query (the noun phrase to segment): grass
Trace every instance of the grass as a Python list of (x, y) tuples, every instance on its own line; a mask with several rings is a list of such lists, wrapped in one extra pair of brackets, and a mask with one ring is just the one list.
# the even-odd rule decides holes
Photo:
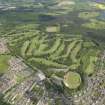
[(29, 62), (32, 61), (37, 62), (43, 65), (50, 67), (63, 68), (67, 68), (67, 66), (62, 64), (59, 64), (55, 62), (48, 60), (47, 60), (43, 58), (31, 58), (28, 60)]
[[(49, 74), (52, 74), (50, 75), (57, 73), (50, 69), (53, 67), (54, 69), (55, 70), (67, 67), (67, 70), (73, 71), (66, 74), (60, 71), (57, 76), (61, 77), (61, 79), (64, 75), (64, 84), (70, 89), (75, 89), (79, 87), (80, 90), (81, 86), (81, 78), (84, 79), (85, 77), (80, 76), (77, 72), (88, 75), (93, 74), (95, 70), (95, 63), (97, 60), (97, 54), (93, 53), (97, 50), (95, 50), (96, 44), (92, 41), (83, 41), (80, 45), (78, 39), (72, 40), (72, 38), (77, 36), (74, 34), (82, 34), (81, 38), (88, 34), (90, 31), (89, 35), (91, 36), (98, 35), (100, 36), (105, 32), (101, 29), (105, 29), (105, 22), (93, 19), (97, 17), (98, 19), (99, 13), (96, 12), (100, 9), (105, 9), (104, 4), (96, 5), (95, 6), (99, 9), (94, 9), (94, 6), (89, 6), (88, 2), (82, 2), (78, 3), (78, 0), (75, 1), (76, 5), (72, 6), (68, 4), (64, 4), (58, 8), (57, 7), (57, 3), (53, 3), (49, 4), (43, 3), (43, 6), (47, 5), (44, 9), (40, 8), (38, 13), (37, 14), (37, 9), (33, 9), (31, 13), (31, 9), (28, 5), (28, 3), (23, 6), (24, 7), (28, 7), (27, 12), (22, 10), (22, 11), (17, 12), (13, 11), (8, 11), (2, 12), (0, 16), (0, 20), (3, 20), (3, 24), (5, 24), (6, 23), (5, 27), (1, 26), (0, 31), (0, 36), (5, 36), (5, 38), (9, 37), (11, 39), (9, 43), (14, 47), (10, 48), (12, 49), (11, 53), (14, 55), (18, 56), (22, 56), (26, 64), (29, 64), (30, 67), (34, 68), (38, 66), (38, 69), (42, 70), (43, 73), (45, 69), (46, 70), (46, 74), (45, 75), (50, 78)], [(6, 59), (4, 56), (4, 58), (0, 56), (0, 72), (5, 73), (9, 66), (7, 60), (3, 60), (1, 59)], [(7, 21), (10, 25), (12, 22), (19, 23), (14, 27), (10, 27), (7, 29)], [(17, 82), (21, 82), (23, 79), (23, 77), (19, 75), (17, 77)], [(48, 14), (48, 15), (47, 14), (44, 20), (43, 18), (44, 16), (39, 16), (40, 12), (42, 12)], [(37, 8), (36, 3), (34, 7), (34, 5), (29, 5), (33, 8)], [(63, 24), (68, 24), (65, 28), (61, 26), (65, 25)], [(84, 54), (80, 53), (84, 50), (82, 49), (86, 50)], [(44, 35), (49, 37), (44, 38)], [(2, 105), (1, 101), (0, 100), (0, 105)], [(58, 102), (57, 105), (62, 103)], [(39, 8), (42, 5), (38, 5)], [(38, 25), (32, 25), (35, 24), (38, 23)], [(18, 100), (22, 97), (18, 97), (20, 98), (15, 100)], [(40, 17), (42, 18), (42, 20), (37, 18), (41, 18)], [(80, 12), (79, 17), (78, 16), (78, 12), (79, 14)], [(58, 37), (56, 37), (58, 32)], [(94, 50), (95, 51), (90, 51), (90, 50)], [(37, 92), (37, 89), (34, 91)], [(3, 105), (6, 105), (6, 103), (3, 104)], [(30, 24), (31, 22), (34, 24)], [(101, 37), (103, 40), (105, 39)], [(60, 25), (55, 25), (58, 24)], [(83, 24), (82, 26), (80, 25)], [(98, 31), (100, 30), (101, 32)], [(44, 34), (41, 33), (43, 32)], [(71, 36), (73, 33), (72, 37)]]
[(80, 62), (78, 60), (78, 62), (69, 66), (70, 71), (71, 70), (75, 70), (80, 66)]
[(9, 60), (11, 56), (9, 55), (0, 55), (0, 74), (3, 73), (4, 73), (8, 70), (9, 66), (8, 60)]
[(99, 51), (95, 49), (93, 50), (93, 49), (88, 51), (83, 55), (81, 56), (83, 56), (82, 59), (82, 66), (83, 64), (82, 68), (83, 72), (87, 75), (92, 75), (94, 73), (95, 67), (95, 63), (97, 62), (98, 58)]
[[(75, 45), (78, 41), (79, 40), (75, 40), (71, 42), (70, 42), (68, 46), (67, 47), (67, 51), (65, 52), (66, 53), (60, 56), (58, 56), (55, 58), (56, 60), (62, 58), (66, 58), (67, 59), (70, 55), (71, 51), (74, 47)], [(64, 47), (63, 51), (65, 49)]]
[(26, 41), (22, 44), (24, 45), (21, 47), (21, 53), (22, 57), (25, 57), (26, 53), (26, 49), (27, 50), (30, 43), (30, 41)]
[(78, 16), (79, 18), (86, 19), (86, 20), (94, 18), (98, 16), (99, 16), (99, 12), (80, 12)]
[(58, 26), (48, 26), (47, 28), (46, 26), (46, 31), (49, 32), (59, 32), (60, 31), (60, 27)]
[(89, 41), (83, 43), (83, 47), (87, 48), (91, 47), (95, 47), (95, 44), (93, 42)]
[(29, 47), (27, 53), (28, 56), (32, 55), (32, 52), (37, 45), (37, 41), (39, 41), (35, 38), (34, 38), (30, 41), (30, 45), (27, 47)]
[(64, 79), (64, 81), (63, 81), (66, 87), (71, 88), (69, 89), (74, 89), (78, 88), (81, 84), (81, 78), (79, 74), (75, 72), (70, 72), (72, 71), (68, 72), (69, 73), (65, 74)]
[(97, 57), (95, 57), (91, 56), (89, 60), (89, 64), (88, 64), (86, 69), (84, 70), (84, 74), (85, 72), (88, 76), (89, 75), (93, 74), (95, 69), (95, 64), (93, 63), (97, 61)]
[(105, 22), (93, 19), (91, 20), (89, 21), (91, 22), (87, 22), (81, 25), (84, 27), (97, 30), (101, 30), (105, 29)]
[(38, 53), (36, 54), (40, 56), (41, 55), (45, 55), (50, 54), (57, 50), (57, 49), (60, 45), (61, 43), (61, 39), (59, 38), (60, 39), (57, 38), (54, 43), (52, 47), (49, 49), (43, 52)]
[(50, 57), (53, 61), (56, 57), (60, 56), (63, 51), (65, 47), (65, 46), (64, 42), (62, 42), (59, 48), (58, 47), (58, 51), (57, 49), (54, 54), (50, 55), (49, 59)]
[(77, 56), (79, 51), (81, 50), (82, 44), (80, 41), (76, 46), (71, 53), (71, 56), (70, 56), (73, 63), (76, 63), (78, 61), (76, 57)]
[(78, 41), (79, 40), (76, 40), (72, 42), (68, 45), (67, 52), (64, 56), (64, 57), (68, 57), (69, 56), (71, 51), (75, 45)]
[(94, 5), (97, 9), (104, 10), (105, 10), (105, 4), (97, 3)]
[[(93, 50), (92, 51), (93, 47), (96, 47), (96, 44), (93, 42), (89, 40), (85, 40), (83, 41), (82, 39), (78, 38), (77, 39), (73, 37), (69, 38), (69, 36), (67, 40), (64, 40), (66, 39), (61, 37), (53, 38), (49, 40), (48, 35), (45, 35), (43, 32), (43, 37), (40, 31), (38, 34), (36, 34), (33, 38), (27, 39), (30, 37), (27, 35), (22, 36), (22, 39), (16, 37), (17, 41), (22, 40), (22, 43), (17, 43), (16, 41), (16, 50), (17, 48), (18, 50), (21, 49), (21, 54), (20, 54), (24, 59), (25, 57), (26, 62), (30, 63), (34, 67), (36, 67), (43, 70), (49, 69), (49, 72), (53, 73), (52, 72), (54, 71), (50, 71), (51, 66), (52, 67), (57, 68), (65, 68), (69, 70), (79, 70), (79, 67), (83, 66), (81, 67), (83, 68), (79, 71), (84, 73), (88, 75), (89, 75), (88, 70), (90, 73), (90, 69), (94, 70), (93, 69), (94, 63), (90, 63), (90, 56), (97, 57), (97, 48)], [(85, 53), (83, 55), (83, 49), (85, 49)], [(19, 44), (19, 47), (17, 47), (18, 46)], [(82, 50), (82, 54), (81, 52)], [(25, 35), (25, 32), (24, 33)], [(13, 41), (14, 43), (14, 40)], [(89, 53), (86, 53), (87, 52)], [(81, 63), (82, 61), (82, 64)], [(91, 73), (92, 75), (92, 72)]]
[[(12, 47), (13, 54), (14, 52), (17, 56), (18, 54), (20, 55), (24, 58), (26, 62), (34, 68), (37, 68), (43, 71), (47, 77), (49, 77), (53, 74), (56, 73), (54, 74), (60, 75), (60, 76), (62, 79), (65, 73), (63, 71), (61, 76), (61, 72), (55, 71), (55, 69), (65, 69), (68, 71), (73, 71), (88, 75), (93, 74), (95, 69), (95, 62), (97, 62), (93, 60), (89, 57), (97, 57), (98, 53), (97, 52), (98, 47), (95, 46), (97, 46), (94, 42), (89, 39), (87, 40), (82, 39), (82, 37), (74, 37), (77, 35), (68, 35), (66, 36), (65, 34), (47, 33), (43, 31), (43, 32), (40, 31), (35, 28), (35, 30), (30, 24), (29, 29), (28, 31), (28, 26), (22, 26), (22, 30), (20, 29), (19, 28), (19, 32), (22, 36), (23, 37), (18, 37), (18, 35), (12, 38), (15, 40), (10, 40), (10, 44), (11, 43), (15, 44)], [(54, 68), (54, 70), (51, 70), (51, 68)], [(19, 81), (22, 79), (18, 80)], [(24, 33), (23, 31), (24, 29)], [(17, 50), (18, 48), (18, 52)], [(85, 53), (84, 51), (85, 49)], [(21, 78), (20, 76), (19, 78)], [(33, 37), (30, 37), (31, 36)]]

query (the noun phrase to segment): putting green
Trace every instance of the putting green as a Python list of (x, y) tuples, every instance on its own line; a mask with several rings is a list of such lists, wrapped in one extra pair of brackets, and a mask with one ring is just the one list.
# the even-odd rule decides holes
[(79, 74), (75, 72), (70, 72), (72, 71), (68, 72), (69, 73), (65, 74), (64, 79), (64, 81), (63, 81), (66, 87), (70, 88), (71, 89), (75, 89), (79, 87), (81, 83), (81, 78)]

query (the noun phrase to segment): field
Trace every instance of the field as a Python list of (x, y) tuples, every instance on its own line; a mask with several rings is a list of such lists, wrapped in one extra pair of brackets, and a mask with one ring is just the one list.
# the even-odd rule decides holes
[(9, 55), (0, 55), (0, 74), (5, 73), (9, 68), (9, 62), (8, 62), (11, 56)]

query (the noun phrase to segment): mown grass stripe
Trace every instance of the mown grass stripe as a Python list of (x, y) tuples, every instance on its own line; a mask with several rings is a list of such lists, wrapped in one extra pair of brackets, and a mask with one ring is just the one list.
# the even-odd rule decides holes
[(61, 45), (55, 52), (55, 53), (50, 56), (49, 59), (54, 60), (57, 56), (61, 56), (60, 55), (63, 51), (65, 47), (64, 40)]
[(72, 42), (68, 45), (67, 49), (66, 54), (56, 57), (55, 60), (57, 60), (61, 58), (68, 58), (68, 55), (69, 57), (71, 50), (74, 48), (75, 44), (79, 41), (77, 40), (76, 40)]
[(51, 54), (55, 51), (56, 51), (58, 47), (59, 47), (61, 43), (61, 39), (56, 39), (56, 40), (52, 47), (46, 51), (41, 52), (37, 52), (37, 51), (33, 54), (36, 56), (40, 56), (44, 55)]
[(26, 51), (30, 43), (30, 41), (25, 41), (21, 48), (21, 53), (22, 57), (25, 57), (26, 55)]
[(77, 62), (77, 58), (76, 57), (78, 53), (81, 49), (82, 45), (82, 42), (79, 42), (76, 47), (72, 50), (70, 57), (73, 63)]
[(34, 37), (38, 35), (38, 32), (34, 33), (33, 34), (31, 33), (27, 33), (27, 34), (14, 39), (14, 40), (9, 41), (12, 43), (16, 43), (23, 40), (27, 40), (26, 39)]
[(48, 48), (48, 44), (40, 44), (38, 51), (41, 52)]
[(46, 66), (50, 67), (53, 66), (51, 67), (63, 68), (67, 68), (67, 66), (62, 64), (57, 63), (49, 60), (47, 60), (43, 58), (29, 58), (28, 61), (31, 62), (33, 61)]
[(32, 55), (32, 51), (36, 48), (36, 44), (37, 42), (38, 36), (34, 38), (30, 41), (30, 45), (27, 51), (26, 55), (28, 56)]

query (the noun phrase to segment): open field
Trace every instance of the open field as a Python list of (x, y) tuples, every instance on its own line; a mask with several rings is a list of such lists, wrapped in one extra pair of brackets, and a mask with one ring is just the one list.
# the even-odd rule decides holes
[(0, 55), (0, 74), (5, 73), (8, 69), (9, 71), (9, 60), (11, 56), (9, 55)]

